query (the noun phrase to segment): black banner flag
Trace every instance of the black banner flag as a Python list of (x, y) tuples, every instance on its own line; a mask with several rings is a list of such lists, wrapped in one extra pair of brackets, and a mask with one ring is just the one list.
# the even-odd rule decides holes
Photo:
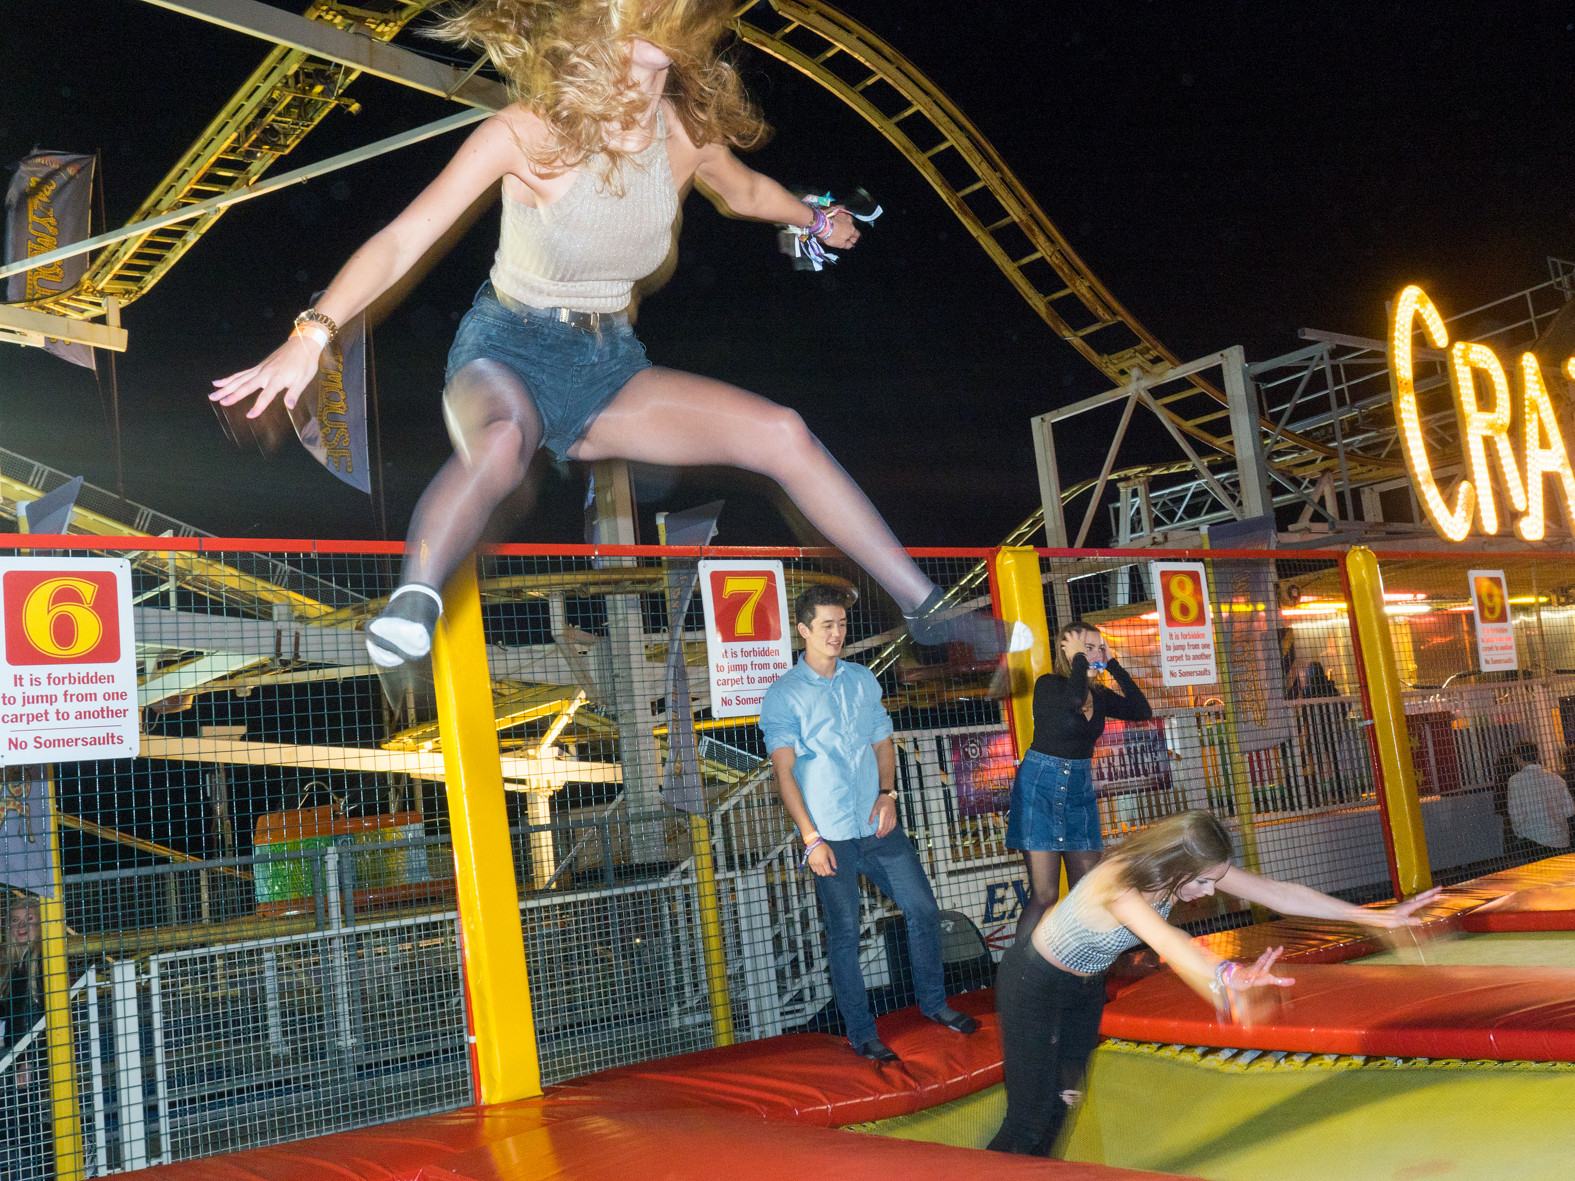
[(302, 394), (289, 416), (304, 447), (334, 475), (362, 492), (370, 494), (366, 405), (366, 339), (365, 314), (358, 315), (342, 328), (334, 345), (324, 352), (317, 377)]
[[(9, 264), (80, 242), (91, 234), (90, 215), (94, 156), (41, 151), (23, 158), (6, 194), (5, 262)], [(28, 302), (71, 289), (80, 280), (89, 262), (85, 254), (9, 276), (6, 299), (11, 303)], [(69, 362), (90, 369), (95, 366), (91, 346), (48, 339), (45, 350)]]

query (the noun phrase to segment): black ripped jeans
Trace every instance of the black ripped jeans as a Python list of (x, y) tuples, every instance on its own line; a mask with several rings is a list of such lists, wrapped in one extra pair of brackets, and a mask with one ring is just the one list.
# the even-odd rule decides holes
[(988, 1146), (990, 1150), (1048, 1157), (1069, 1111), (1061, 1092), (1082, 1089), (1087, 1064), (1097, 1046), (1105, 993), (1104, 975), (1082, 977), (1049, 964), (1026, 938), (1020, 938), (1000, 961), (995, 987), (1003, 1050), (1007, 1111), (1001, 1127)]

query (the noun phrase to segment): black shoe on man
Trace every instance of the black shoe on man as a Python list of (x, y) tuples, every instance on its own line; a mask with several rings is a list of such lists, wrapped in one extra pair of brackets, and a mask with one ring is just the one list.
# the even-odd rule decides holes
[(900, 1061), (899, 1056), (877, 1038), (873, 1038), (861, 1044), (854, 1047), (856, 1053), (863, 1057), (882, 1063), (896, 1063)]
[(978, 1028), (978, 1022), (973, 1017), (947, 1007), (934, 1014), (925, 1014), (929, 1019), (958, 1033), (966, 1035), (975, 1032)]

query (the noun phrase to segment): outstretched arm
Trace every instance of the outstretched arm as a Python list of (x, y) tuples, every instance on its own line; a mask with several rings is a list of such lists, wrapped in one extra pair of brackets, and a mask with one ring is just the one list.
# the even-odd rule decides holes
[(1247, 901), (1258, 903), (1280, 914), (1337, 920), (1384, 928), (1418, 925), (1422, 921), (1414, 917), (1414, 912), (1434, 900), (1439, 894), (1438, 889), (1430, 890), (1393, 907), (1378, 909), (1355, 906), (1307, 887), (1260, 876), (1233, 866), (1218, 880), (1217, 888)]
[(1108, 905), (1109, 912), (1124, 926), (1149, 946), (1192, 988), (1201, 995), (1212, 996), (1211, 984), (1241, 991), (1263, 985), (1289, 986), (1295, 979), (1274, 975), (1271, 970), (1282, 949), (1277, 948), (1264, 952), (1253, 965), (1238, 965), (1225, 973), (1217, 973), (1223, 959), (1205, 950), (1184, 932), (1172, 925), (1151, 906), (1138, 890), (1129, 888), (1112, 898)]
[[(723, 203), (728, 211), (737, 216), (782, 224), (806, 227), (814, 221), (809, 207), (776, 181), (749, 168), (739, 161), (725, 145), (711, 144), (699, 150), (696, 178), (707, 191)], [(825, 244), (840, 249), (852, 246), (859, 238), (856, 221), (844, 211), (837, 211), (832, 218), (833, 229)]]
[[(492, 116), (473, 132), (440, 175), (393, 221), (362, 246), (336, 276), (316, 308), (342, 326), (401, 278), (484, 191), (520, 164), (520, 138), (540, 126), (533, 117), (512, 113)], [(315, 333), (297, 331), (261, 364), (216, 381), (210, 399), (228, 406), (258, 392), (248, 417), (257, 417), (280, 392), (291, 407), (315, 374), (322, 346)]]

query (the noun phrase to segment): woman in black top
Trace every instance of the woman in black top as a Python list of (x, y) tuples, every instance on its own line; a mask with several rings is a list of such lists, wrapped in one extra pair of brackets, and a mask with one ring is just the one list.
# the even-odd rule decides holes
[[(1061, 864), (1064, 858), (1070, 887), (1099, 862), (1102, 845), (1101, 827), (1091, 776), (1091, 755), (1108, 717), (1126, 721), (1147, 721), (1153, 713), (1141, 690), (1110, 653), (1102, 633), (1091, 624), (1075, 622), (1063, 628), (1057, 638), (1054, 671), (1037, 679), (1034, 692), (1034, 741), (1018, 769), (1012, 793), (1007, 836), (1008, 847), (1022, 851), (1030, 889), (1016, 928), (1019, 939), (1026, 937), (1058, 897)], [(1121, 692), (1089, 683), (1090, 670), (1107, 670)]]

